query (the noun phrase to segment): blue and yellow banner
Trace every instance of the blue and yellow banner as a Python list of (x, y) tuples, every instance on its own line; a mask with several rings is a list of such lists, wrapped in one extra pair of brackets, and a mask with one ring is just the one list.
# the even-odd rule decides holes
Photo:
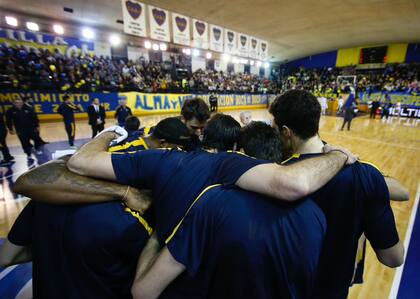
[[(200, 97), (208, 103), (210, 95), (208, 94), (201, 95), (191, 94), (154, 94), (134, 92), (123, 92), (119, 93), (115, 92), (107, 93), (96, 93), (78, 93), (68, 94), (72, 97), (74, 104), (78, 106), (82, 112), (76, 113), (76, 117), (82, 118), (86, 116), (85, 112), (93, 100), (97, 98), (108, 112), (114, 111), (119, 104), (119, 100), (127, 99), (127, 104), (133, 111), (135, 115), (163, 114), (179, 112), (185, 100), (196, 97)], [(41, 119), (59, 119), (62, 117), (56, 112), (60, 104), (61, 104), (66, 93), (46, 92), (6, 92), (0, 91), (0, 109), (3, 113), (11, 107), (14, 99), (21, 98), (28, 96), (32, 98), (34, 108), (39, 115)], [(267, 103), (272, 101), (276, 95), (257, 95), (245, 94), (241, 95), (235, 94), (216, 95), (218, 96), (218, 106), (221, 110), (262, 108), (267, 107)]]
[(362, 103), (366, 103), (372, 101), (376, 101), (385, 102), (389, 98), (392, 104), (396, 104), (396, 103), (400, 102), (402, 106), (413, 107), (420, 108), (420, 94), (413, 92), (409, 93), (403, 92), (390, 92), (388, 93), (376, 92), (369, 94), (365, 92), (360, 92), (358, 93)]

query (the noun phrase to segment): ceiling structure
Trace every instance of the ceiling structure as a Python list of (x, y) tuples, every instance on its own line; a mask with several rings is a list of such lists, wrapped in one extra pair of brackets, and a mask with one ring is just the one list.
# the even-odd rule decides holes
[[(301, 0), (295, 1), (289, 0), (177, 0), (144, 0), (143, 2), (240, 32), (269, 41), (269, 57), (271, 61), (285, 61), (337, 49), (355, 46), (383, 44), (397, 42), (420, 42), (420, 0)], [(116, 21), (122, 19), (121, 0), (0, 0), (0, 10), (40, 18), (46, 18), (63, 22), (83, 24), (121, 31), (123, 26)], [(63, 7), (73, 8), (73, 13), (64, 12)]]

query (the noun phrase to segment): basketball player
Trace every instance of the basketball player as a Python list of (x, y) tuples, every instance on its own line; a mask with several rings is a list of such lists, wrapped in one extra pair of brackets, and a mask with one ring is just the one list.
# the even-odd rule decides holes
[(243, 126), (245, 126), (251, 123), (252, 121), (252, 116), (250, 112), (248, 111), (244, 111), (240, 113), (240, 122), (241, 122)]
[[(99, 203), (88, 205), (58, 206), (45, 203), (31, 201), (25, 208), (16, 221), (4, 245), (0, 250), (0, 267), (33, 260), (33, 282), (35, 298), (131, 298), (130, 289), (134, 277), (137, 259), (152, 231), (150, 214), (143, 215), (117, 202)], [(57, 180), (66, 178), (74, 180), (74, 175), (65, 168), (65, 159), (50, 162), (29, 172), (17, 180), (15, 190), (19, 192), (25, 184), (34, 186), (49, 181), (53, 172)], [(114, 189), (114, 199), (140, 203), (139, 210), (145, 210), (150, 204), (149, 198), (135, 189), (107, 182), (99, 193), (91, 196), (99, 198)], [(156, 132), (171, 136), (171, 140), (164, 141), (166, 146), (171, 146), (171, 141), (176, 145), (182, 145), (189, 136), (189, 131), (178, 118), (171, 118), (166, 121), (162, 120), (156, 127)], [(81, 184), (73, 184), (72, 193), (66, 189), (46, 191), (77, 200), (83, 193), (82, 188), (92, 188), (88, 181)], [(26, 194), (38, 199), (43, 197), (43, 192), (34, 188)]]
[(217, 112), (218, 108), (218, 99), (215, 93), (214, 92), (212, 93), (211, 94), (209, 98), (210, 108), (211, 113), (212, 112)]
[[(319, 275), (315, 290), (315, 298), (346, 298), (352, 281), (359, 239), (363, 232), (369, 240), (380, 262), (389, 267), (397, 267), (403, 263), (403, 246), (399, 239), (392, 210), (390, 206), (388, 189), (382, 174), (370, 164), (356, 163), (343, 169), (327, 184), (311, 196), (324, 212), (327, 219), (327, 233), (323, 251), (321, 255)], [(275, 100), (270, 109), (270, 113), (274, 116), (274, 122), (280, 132), (284, 145), (292, 148), (284, 151), (296, 153), (284, 163), (288, 165), (310, 158), (322, 156), (323, 143), (318, 134), (319, 121), (321, 112), (320, 106), (316, 98), (311, 94), (305, 91), (294, 90), (287, 92)]]
[(58, 109), (57, 112), (63, 116), (63, 120), (65, 125), (65, 129), (68, 136), (68, 140), (70, 147), (74, 147), (74, 143), (76, 127), (75, 125), (74, 112), (76, 111), (80, 111), (80, 109), (75, 105), (74, 105), (71, 97), (67, 95), (63, 96), (64, 101), (65, 102), (61, 104)]
[(200, 98), (189, 99), (185, 100), (181, 109), (181, 118), (190, 131), (192, 135), (194, 135), (198, 137), (202, 135), (206, 123), (210, 116), (210, 111), (208, 105)]

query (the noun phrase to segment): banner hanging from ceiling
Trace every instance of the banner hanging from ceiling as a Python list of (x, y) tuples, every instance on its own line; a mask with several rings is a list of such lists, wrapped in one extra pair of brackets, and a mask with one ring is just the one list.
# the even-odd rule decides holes
[(149, 14), (150, 34), (150, 38), (158, 40), (168, 42), (170, 42), (169, 18), (169, 11), (155, 7), (149, 5)]
[(249, 53), (249, 36), (245, 34), (241, 34), (241, 32), (238, 36), (238, 55), (245, 57), (248, 57)]
[(259, 59), (264, 60), (266, 60), (268, 57), (268, 45), (267, 41), (265, 41), (261, 40), (260, 42), (259, 55)]
[(122, 7), (124, 27), (123, 32), (129, 34), (142, 37), (147, 37), (146, 24), (146, 8), (144, 4), (135, 0), (122, 0)]
[(208, 34), (208, 23), (195, 19), (193, 19), (192, 30), (193, 28), (193, 46), (197, 48), (205, 49), (209, 49)]
[(187, 46), (190, 46), (190, 19), (187, 17), (180, 14), (174, 13), (172, 13), (172, 23), (173, 41), (174, 43)]
[(250, 58), (257, 59), (259, 59), (259, 41), (257, 38), (253, 37), (249, 37), (249, 49), (248, 53)]
[(236, 55), (237, 53), (237, 33), (231, 30), (227, 29), (225, 29), (224, 32), (224, 51), (229, 54)]
[(209, 29), (210, 31), (210, 49), (214, 51), (221, 52), (223, 52), (223, 36), (224, 38), (223, 30), (225, 30), (221, 27), (214, 25), (210, 25)]

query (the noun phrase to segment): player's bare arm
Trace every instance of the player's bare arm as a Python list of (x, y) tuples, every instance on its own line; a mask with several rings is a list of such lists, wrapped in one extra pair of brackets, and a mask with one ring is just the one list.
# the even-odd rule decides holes
[(132, 291), (132, 295), (134, 299), (151, 299), (158, 298), (165, 288), (179, 275), (185, 270), (185, 266), (174, 259), (170, 253), (166, 246), (162, 250), (159, 255), (148, 270), (133, 284)]
[(115, 181), (116, 179), (112, 164), (111, 155), (107, 150), (111, 141), (115, 139), (118, 135), (113, 132), (105, 132), (91, 141), (81, 147), (69, 160), (67, 164), (69, 170), (80, 175)]
[(308, 159), (294, 164), (285, 166), (274, 164), (263, 164), (252, 168), (243, 174), (235, 184), (243, 189), (263, 194), (268, 196), (291, 201), (299, 199), (312, 193), (320, 188), (336, 175), (346, 162), (355, 161), (354, 157), (349, 156), (349, 153), (334, 150), (325, 155)]
[(33, 169), (27, 172), (18, 178), (13, 188), (14, 192), (21, 194), (38, 201), (56, 204), (74, 204), (87, 202), (103, 202), (117, 200), (123, 200), (131, 208), (143, 213), (149, 206), (152, 200), (149, 191), (140, 191), (137, 189), (111, 182), (78, 175), (68, 170), (66, 166), (66, 161), (68, 158), (58, 160), (54, 160)]
[(383, 264), (389, 267), (393, 268), (401, 266), (404, 262), (404, 245), (400, 242), (402, 241), (397, 241), (399, 242), (395, 245), (389, 248), (385, 249), (377, 249), (373, 248), (379, 261)]
[(159, 248), (160, 250), (161, 248), (155, 232), (149, 239), (146, 245), (143, 249), (138, 261), (136, 273), (135, 278), (133, 285), (135, 285), (137, 280), (140, 280), (140, 277), (144, 275), (144, 274), (150, 267), (157, 257), (159, 252)]
[(408, 201), (409, 199), (409, 193), (408, 189), (401, 184), (398, 180), (392, 177), (384, 177), (386, 183), (389, 191), (391, 201)]

